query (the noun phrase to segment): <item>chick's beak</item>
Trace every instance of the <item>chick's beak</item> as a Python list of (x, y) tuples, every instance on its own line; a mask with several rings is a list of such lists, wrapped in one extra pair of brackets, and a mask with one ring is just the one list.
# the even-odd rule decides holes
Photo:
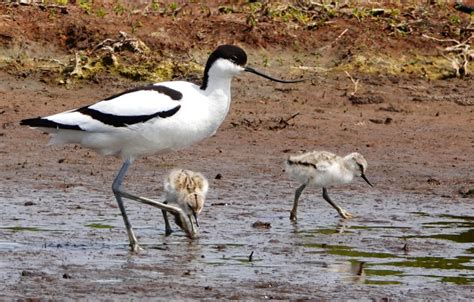
[(195, 223), (195, 218), (191, 215), (184, 215), (176, 214), (175, 217), (175, 221), (178, 226), (185, 232), (188, 237), (192, 239), (196, 237), (197, 237), (198, 231), (198, 225), (196, 225), (197, 221)]
[(199, 224), (196, 218), (196, 216), (193, 212), (193, 215), (188, 215), (189, 223), (191, 225), (191, 229), (192, 233), (196, 234), (198, 230), (199, 226)]
[(363, 172), (361, 175), (361, 177), (372, 187), (374, 187), (373, 183), (372, 185), (371, 183), (367, 178)]
[(199, 224), (196, 211), (193, 210), (192, 212), (194, 219), (196, 223), (196, 226), (199, 227), (200, 227)]

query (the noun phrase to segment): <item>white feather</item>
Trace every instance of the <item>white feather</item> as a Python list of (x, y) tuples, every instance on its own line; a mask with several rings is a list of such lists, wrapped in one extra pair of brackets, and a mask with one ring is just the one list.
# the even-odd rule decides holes
[(313, 151), (308, 153), (292, 156), (288, 159), (295, 164), (290, 164), (287, 160), (286, 165), (286, 170), (288, 174), (302, 184), (307, 184), (319, 187), (325, 187), (331, 185), (344, 184), (352, 181), (355, 172), (348, 168), (343, 158), (329, 152), (323, 151)]
[(184, 95), (180, 101), (173, 100), (165, 94), (157, 93), (133, 92), (111, 100), (101, 101), (89, 107), (104, 113), (121, 115), (150, 114), (167, 111), (179, 105), (182, 107), (173, 116), (165, 118), (156, 117), (145, 122), (133, 124), (126, 127), (116, 127), (105, 124), (79, 112), (69, 111), (45, 117), (46, 119), (67, 125), (77, 125), (86, 131), (70, 131), (62, 129), (49, 128), (42, 128), (53, 135), (49, 144), (76, 143), (95, 150), (105, 155), (119, 155), (124, 158), (133, 158), (155, 152), (166, 152), (184, 148), (214, 134), (227, 113), (230, 101), (230, 80), (225, 82), (219, 81), (222, 87), (213, 87), (211, 95), (206, 95), (197, 85), (183, 81), (158, 83), (178, 91)]
[(103, 123), (99, 121), (94, 119), (90, 116), (81, 113), (76, 111), (69, 111), (45, 117), (45, 119), (59, 123), (74, 126), (78, 126), (82, 129), (89, 132), (98, 132), (111, 131), (114, 127)]
[[(182, 94), (182, 98), (174, 100), (166, 94), (153, 90), (134, 91), (120, 95), (112, 99), (103, 100), (88, 107), (103, 114), (131, 117), (155, 115), (159, 112), (167, 112), (180, 105), (179, 110), (170, 116), (164, 117), (158, 116), (138, 122), (122, 125), (110, 125), (95, 119), (84, 112), (67, 111), (42, 118), (61, 124), (56, 128), (36, 126), (51, 134), (50, 144), (66, 143), (80, 144), (106, 155), (115, 155), (127, 159), (132, 159), (145, 155), (156, 153), (161, 153), (184, 148), (213, 135), (223, 121), (229, 110), (231, 99), (230, 90), (232, 77), (244, 70), (242, 66), (233, 63), (229, 60), (220, 58), (212, 64), (205, 78), (207, 85), (204, 90), (192, 83), (180, 81), (157, 83), (153, 85), (165, 86)], [(76, 126), (82, 130), (71, 130)], [(70, 129), (61, 125), (71, 126)]]
[[(154, 90), (141, 90), (127, 93), (110, 100), (104, 100), (90, 106), (88, 107), (103, 113), (121, 116), (149, 115), (170, 110), (179, 105), (179, 101), (173, 100), (167, 95)], [(182, 91), (185, 85), (186, 89), (190, 89), (193, 84), (181, 81), (179, 82), (167, 82), (159, 83), (159, 86), (165, 86), (176, 90), (181, 89)], [(195, 84), (194, 89), (198, 88)], [(169, 87), (173, 86), (177, 88)]]

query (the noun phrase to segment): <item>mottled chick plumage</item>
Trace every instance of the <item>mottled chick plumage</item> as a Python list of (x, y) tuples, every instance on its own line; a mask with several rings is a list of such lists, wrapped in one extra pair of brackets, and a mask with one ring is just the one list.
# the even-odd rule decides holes
[(182, 169), (171, 170), (165, 181), (164, 189), (166, 194), (166, 201), (170, 203), (176, 203), (182, 205), (187, 205), (183, 209), (190, 207), (196, 214), (200, 214), (204, 206), (205, 199), (209, 186), (207, 179), (200, 173)]
[(313, 151), (302, 154), (289, 156), (285, 163), (287, 174), (296, 180), (302, 185), (296, 190), (293, 208), (290, 217), (291, 220), (296, 220), (297, 212), (298, 200), (302, 192), (306, 186), (314, 186), (323, 188), (323, 198), (335, 208), (342, 218), (350, 218), (352, 215), (334, 203), (329, 197), (327, 191), (327, 187), (334, 185), (346, 184), (351, 182), (356, 177), (362, 177), (371, 187), (371, 184), (365, 175), (367, 168), (367, 162), (363, 156), (359, 153), (355, 152), (342, 157), (327, 151)]

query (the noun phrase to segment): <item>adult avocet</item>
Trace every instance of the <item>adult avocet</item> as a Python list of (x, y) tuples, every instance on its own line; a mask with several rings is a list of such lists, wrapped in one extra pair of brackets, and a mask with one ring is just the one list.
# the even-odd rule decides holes
[(191, 239), (198, 233), (193, 220), (185, 216), (185, 212), (181, 207), (167, 204), (131, 194), (122, 189), (122, 181), (132, 161), (141, 156), (180, 149), (200, 141), (214, 134), (228, 113), (231, 100), (231, 79), (242, 71), (253, 73), (274, 81), (286, 83), (294, 83), (302, 80), (286, 81), (276, 79), (261, 73), (246, 65), (247, 55), (241, 48), (231, 45), (221, 45), (212, 52), (207, 61), (201, 86), (185, 81), (169, 81), (132, 89), (110, 97), (91, 105), (48, 116), (22, 120), (20, 124), (42, 129), (51, 134), (50, 144), (72, 143), (81, 145), (95, 150), (104, 155), (114, 155), (122, 158), (124, 162), (111, 187), (118, 203), (127, 231), (132, 252), (140, 249), (125, 210), (122, 198), (127, 198), (157, 207), (180, 217), (181, 227)]
[(307, 153), (291, 156), (286, 160), (286, 172), (301, 183), (301, 186), (296, 189), (293, 207), (290, 214), (290, 220), (297, 221), (297, 210), (299, 197), (305, 188), (309, 185), (323, 188), (323, 197), (330, 205), (336, 209), (341, 217), (345, 219), (351, 218), (352, 215), (334, 203), (328, 196), (327, 187), (332, 185), (345, 184), (349, 183), (353, 180), (354, 176), (361, 176), (369, 185), (373, 187), (365, 175), (367, 168), (367, 162), (361, 154), (357, 153), (352, 153), (344, 157), (341, 157), (326, 151), (313, 151)]

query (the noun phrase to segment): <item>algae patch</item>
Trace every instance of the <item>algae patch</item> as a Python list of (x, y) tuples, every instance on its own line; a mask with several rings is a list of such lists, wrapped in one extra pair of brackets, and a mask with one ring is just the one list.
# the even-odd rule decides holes
[(86, 225), (87, 227), (99, 229), (110, 229), (114, 228), (113, 226), (109, 225), (102, 224), (96, 223), (93, 223)]
[(15, 57), (7, 56), (0, 56), (0, 68), (12, 71), (20, 75), (25, 76), (36, 74), (42, 77), (47, 77), (58, 83), (63, 84), (76, 80), (93, 80), (101, 75), (108, 74), (120, 78), (125, 78), (137, 81), (157, 82), (178, 79), (193, 78), (200, 77), (204, 69), (201, 65), (192, 60), (184, 61), (178, 59), (174, 60), (148, 56), (144, 54), (136, 56), (128, 57), (126, 55), (109, 53), (102, 53), (95, 55), (90, 55), (84, 52), (77, 52), (72, 57), (57, 59), (32, 57), (25, 55)]
[[(180, 62), (174, 61), (168, 59), (162, 60), (145, 56), (137, 59), (132, 59), (122, 56), (115, 55), (110, 53), (106, 53), (99, 56), (89, 57), (84, 55), (71, 72), (71, 67), (65, 72), (65, 76), (70, 76), (82, 79), (87, 79), (101, 73), (106, 73), (138, 81), (147, 81), (156, 82), (188, 77), (198, 73), (202, 73), (203, 69), (200, 65), (192, 61), (184, 61)], [(80, 73), (75, 71), (80, 69)]]
[[(348, 70), (371, 74), (378, 73), (394, 75), (414, 75), (433, 80), (438, 80), (457, 76), (451, 66), (451, 62), (441, 56), (426, 56), (420, 55), (395, 57), (386, 55), (382, 55), (358, 54), (343, 62), (336, 62), (332, 70), (337, 71), (344, 71)], [(469, 65), (474, 65), (472, 61)]]

